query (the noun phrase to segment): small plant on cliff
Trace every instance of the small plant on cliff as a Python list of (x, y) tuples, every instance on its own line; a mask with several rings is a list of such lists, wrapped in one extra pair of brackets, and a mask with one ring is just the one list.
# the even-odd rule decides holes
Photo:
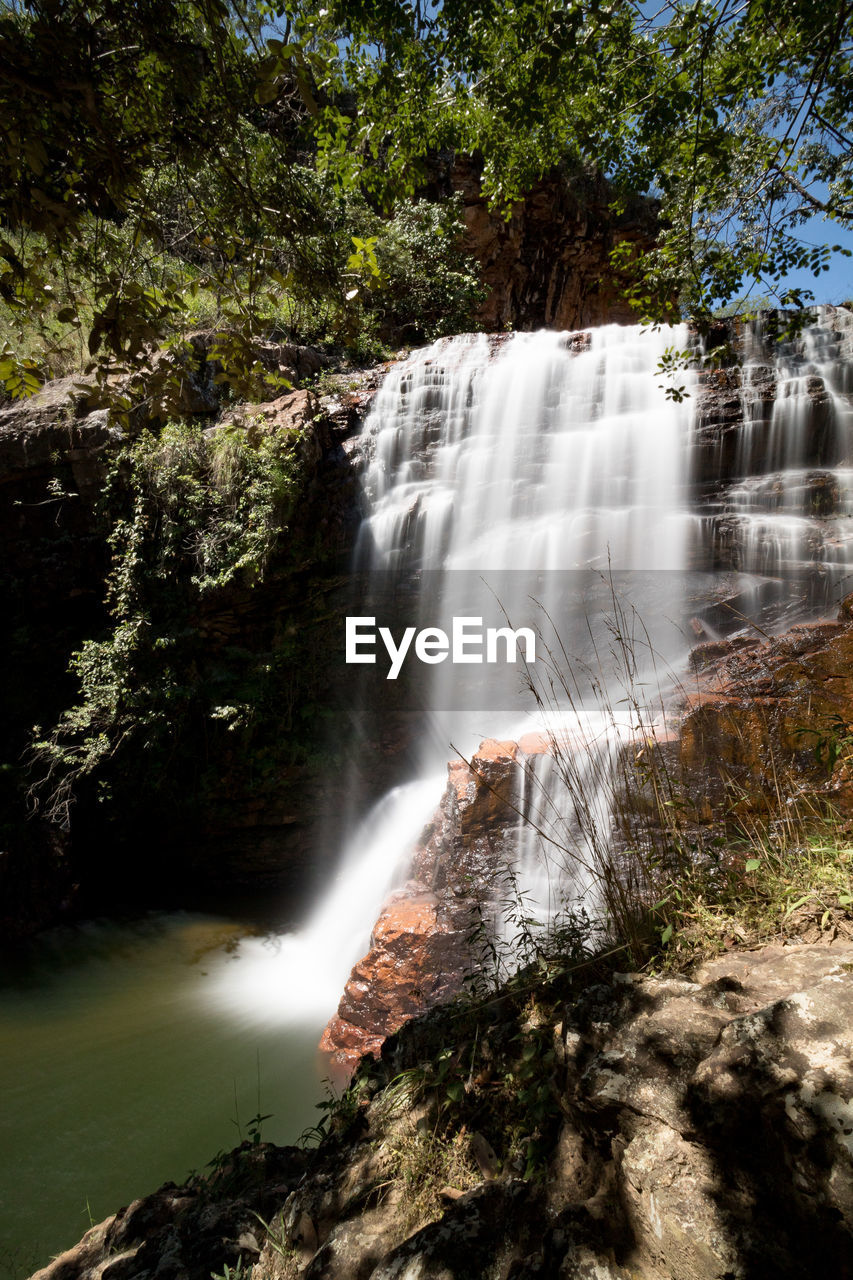
[(853, 756), (853, 733), (849, 724), (841, 715), (836, 714), (826, 718), (819, 726), (805, 726), (796, 730), (796, 735), (809, 743), (813, 750), (816, 761), (831, 775), (838, 766), (847, 763)]
[(224, 1264), (222, 1272), (210, 1272), (211, 1280), (242, 1280), (244, 1275), (242, 1254), (233, 1267), (228, 1264)]
[(482, 1178), (471, 1155), (470, 1138), (464, 1126), (456, 1131), (444, 1132), (421, 1123), (414, 1134), (404, 1134), (392, 1140), (389, 1182), (396, 1187), (401, 1200), (405, 1230), (409, 1232), (441, 1217), (448, 1198), (477, 1186)]

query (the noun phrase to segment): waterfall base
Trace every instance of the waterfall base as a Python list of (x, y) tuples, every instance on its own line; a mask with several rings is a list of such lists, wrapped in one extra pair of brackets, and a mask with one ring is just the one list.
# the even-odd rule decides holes
[[(742, 820), (768, 813), (793, 796), (820, 811), (829, 803), (840, 813), (853, 816), (853, 757), (841, 739), (853, 721), (853, 595), (843, 602), (838, 620), (801, 624), (773, 640), (741, 638), (698, 645), (690, 656), (695, 676), (689, 690), (681, 690), (678, 730), (662, 726), (653, 739), (659, 765), (686, 834), (698, 849), (733, 812)], [(410, 1019), (456, 994), (494, 952), (503, 917), (538, 908), (547, 921), (550, 905), (521, 901), (517, 850), (523, 844), (525, 783), (540, 758), (552, 756), (553, 738), (529, 733), (518, 742), (485, 740), (469, 762), (450, 761), (446, 792), (410, 861), (407, 881), (383, 904), (366, 955), (354, 966), (335, 1015), (329, 1022), (320, 1046), (337, 1064), (352, 1068), (364, 1053), (379, 1055), (383, 1041)], [(642, 775), (652, 743), (628, 738), (619, 746), (627, 771), (639, 780), (631, 802), (642, 796)], [(662, 817), (650, 801), (648, 817), (653, 825)]]
[[(853, 942), (830, 946), (780, 946), (719, 957), (686, 981), (615, 974), (532, 1018), (528, 1001), (501, 1000), (451, 1031), (439, 1013), (405, 1034), (394, 1055), (362, 1079), (364, 1090), (339, 1112), (339, 1130), (315, 1152), (243, 1144), (212, 1174), (139, 1200), (88, 1232), (80, 1244), (39, 1272), (34, 1280), (90, 1280), (106, 1274), (209, 1280), (209, 1275), (251, 1268), (254, 1280), (290, 1280), (302, 1274), (332, 1280), (389, 1280), (396, 1276), (596, 1276), (614, 1280), (766, 1276), (800, 1280), (806, 1257), (810, 1276), (847, 1275), (853, 1219), (853, 1168), (850, 1150), (850, 1063), (853, 1009), (847, 972), (853, 965)], [(519, 1131), (518, 1090), (538, 1098), (539, 1125)], [(440, 1079), (444, 1085), (413, 1100), (399, 1084)]]

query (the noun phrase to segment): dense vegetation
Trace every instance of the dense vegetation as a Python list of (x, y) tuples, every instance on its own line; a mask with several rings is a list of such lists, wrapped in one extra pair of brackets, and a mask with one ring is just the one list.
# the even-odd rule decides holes
[(442, 150), (464, 150), (483, 158), (485, 191), (505, 209), (541, 175), (556, 168), (607, 175), (616, 208), (630, 192), (651, 192), (661, 199), (664, 229), (658, 249), (639, 265), (634, 290), (640, 312), (678, 293), (685, 307), (699, 314), (760, 282), (763, 293), (797, 304), (804, 291), (786, 297), (784, 273), (794, 266), (825, 270), (830, 250), (798, 232), (815, 213), (846, 226), (853, 216), (851, 164), (851, 10), (837, 0), (776, 6), (759, 1), (668, 0), (659, 9), (591, 0), (529, 0), (513, 5), (475, 0), (270, 3), (266, 0), (151, 0), (128, 7), (111, 0), (7, 0), (0, 9), (2, 147), (0, 151), (0, 291), (6, 312), (2, 376), (12, 395), (33, 390), (46, 359), (78, 348), (95, 363), (141, 361), (147, 346), (193, 319), (211, 320), (230, 332), (232, 365), (241, 366), (239, 338), (276, 327), (308, 337), (367, 342), (402, 329), (419, 338), (460, 325), (471, 309), (473, 281), (445, 252), (453, 239), (452, 222), (407, 205)]
[(456, 205), (408, 201), (388, 209), (370, 198), (367, 184), (340, 184), (319, 161), (320, 142), (300, 89), (303, 75), (273, 76), (263, 6), (246, 12), (218, 4), (106, 5), (5, 5), (0, 13), (0, 51), (7, 69), (0, 84), (3, 101), (2, 202), (0, 209), (0, 325), (4, 342), (0, 373), (10, 396), (30, 395), (45, 375), (88, 367), (106, 388), (109, 371), (145, 367), (152, 348), (201, 326), (218, 330), (224, 377), (242, 394), (255, 359), (250, 345), (257, 337), (291, 337), (347, 349), (357, 358), (382, 353), (383, 343), (426, 339), (465, 327), (481, 294), (469, 262), (459, 253), (460, 222)]
[[(235, 673), (242, 669), (242, 684), (260, 681), (259, 661), (205, 662), (199, 615), (205, 599), (238, 577), (248, 587), (261, 578), (283, 533), (299, 477), (292, 439), (226, 428), (209, 441), (198, 426), (172, 425), (156, 437), (146, 431), (116, 460), (104, 500), (104, 512), (112, 517), (109, 538), (114, 560), (106, 592), (111, 628), (103, 639), (87, 639), (71, 661), (81, 692), (79, 704), (65, 712), (48, 736), (33, 743), (35, 781), (30, 795), (50, 820), (68, 828), (72, 806), (87, 780), (97, 779), (97, 803), (110, 806), (114, 800), (127, 823), (157, 792), (161, 816), (180, 812), (193, 797), (193, 779), (186, 774), (190, 759), (197, 777), (209, 766), (212, 730), (246, 730), (264, 699), (246, 694), (237, 702)], [(144, 761), (144, 783), (138, 776)]]

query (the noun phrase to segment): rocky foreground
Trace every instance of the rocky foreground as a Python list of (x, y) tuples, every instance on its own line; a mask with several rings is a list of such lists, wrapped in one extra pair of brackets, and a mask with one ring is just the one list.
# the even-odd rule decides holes
[[(850, 1276), (853, 1265), (853, 942), (838, 940), (829, 945), (777, 945), (719, 956), (688, 978), (652, 978), (617, 972), (545, 1011), (530, 1000), (501, 999), (466, 1012), (451, 1043), (452, 1010), (437, 1010), (385, 1044), (380, 1064), (364, 1070), (338, 1112), (336, 1129), (314, 1150), (243, 1144), (216, 1173), (178, 1187), (170, 1184), (91, 1229), (79, 1244), (37, 1274), (37, 1280), (203, 1280), (237, 1267), (257, 1280), (384, 1280), (575, 1277), (591, 1280), (737, 1280), (742, 1277)], [(436, 1062), (456, 1068), (446, 1076)]]

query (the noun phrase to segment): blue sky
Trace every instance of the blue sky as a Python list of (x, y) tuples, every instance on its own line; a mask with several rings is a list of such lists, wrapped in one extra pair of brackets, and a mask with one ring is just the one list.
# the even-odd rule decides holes
[[(837, 254), (832, 257), (830, 270), (816, 277), (805, 271), (797, 271), (788, 276), (786, 282), (789, 287), (794, 286), (809, 289), (814, 293), (816, 302), (836, 304), (853, 299), (853, 259)], [(798, 233), (802, 239), (811, 244), (837, 244), (853, 252), (853, 229), (843, 229), (837, 224), (817, 216), (801, 227)]]

